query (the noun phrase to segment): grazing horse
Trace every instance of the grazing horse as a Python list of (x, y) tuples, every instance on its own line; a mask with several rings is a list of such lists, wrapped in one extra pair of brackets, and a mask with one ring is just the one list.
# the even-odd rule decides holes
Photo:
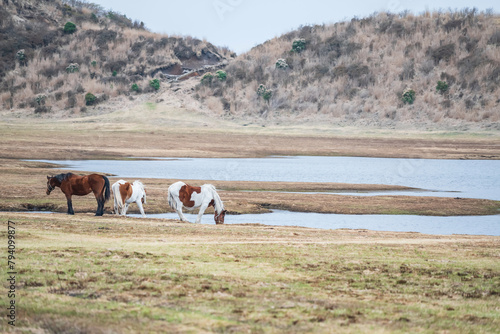
[(135, 202), (139, 208), (142, 215), (142, 217), (146, 217), (142, 204), (146, 204), (146, 193), (144, 185), (139, 181), (137, 180), (132, 184), (123, 180), (119, 180), (112, 185), (112, 190), (114, 198), (114, 208), (115, 214), (125, 216), (128, 208), (129, 204)]
[(224, 224), (224, 219), (226, 211), (224, 208), (223, 203), (216, 191), (215, 187), (210, 184), (206, 184), (199, 187), (193, 187), (184, 183), (180, 181), (171, 185), (168, 189), (168, 201), (171, 208), (177, 211), (181, 221), (188, 221), (182, 212), (183, 206), (189, 210), (193, 210), (195, 208), (200, 207), (196, 223), (200, 223), (204, 212), (209, 206), (213, 206), (215, 210), (214, 219), (216, 224)]
[(61, 174), (51, 177), (47, 175), (47, 196), (58, 186), (66, 196), (68, 209), (67, 213), (73, 215), (74, 213), (71, 196), (73, 195), (84, 196), (92, 192), (96, 198), (98, 205), (96, 213), (96, 216), (102, 216), (104, 211), (104, 205), (110, 196), (110, 186), (108, 177), (97, 174), (93, 174), (82, 176), (80, 176), (71, 173)]

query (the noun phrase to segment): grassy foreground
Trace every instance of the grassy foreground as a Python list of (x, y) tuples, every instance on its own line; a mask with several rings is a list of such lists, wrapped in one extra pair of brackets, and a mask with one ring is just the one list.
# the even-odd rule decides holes
[[(500, 326), (500, 284), (499, 237), (473, 236), (432, 236), (415, 233), (376, 232), (364, 230), (317, 230), (308, 228), (232, 225), (199, 225), (160, 220), (102, 217), (82, 213), (69, 218), (66, 214), (1, 213), (3, 252), (7, 253), (7, 220), (16, 222), (16, 295), (17, 317), (15, 329), (2, 320), (0, 330), (21, 333), (200, 333), (208, 332), (263, 333), (359, 333), (364, 332), (387, 333), (417, 332), (494, 333)], [(5, 311), (9, 302), (5, 295), (0, 301), (0, 307)], [(3, 277), (7, 277), (5, 264), (0, 267)], [(4, 279), (3, 284), (8, 290), (8, 282)]]

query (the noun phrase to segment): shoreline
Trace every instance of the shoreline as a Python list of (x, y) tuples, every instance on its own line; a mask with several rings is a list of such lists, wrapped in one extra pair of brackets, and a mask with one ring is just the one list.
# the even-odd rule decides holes
[[(465, 216), (494, 215), (500, 213), (500, 201), (482, 199), (451, 197), (419, 196), (384, 194), (370, 196), (351, 194), (347, 195), (327, 192), (386, 191), (396, 192), (414, 189), (409, 187), (374, 184), (365, 184), (286, 182), (230, 181), (199, 180), (184, 180), (185, 182), (196, 185), (211, 183), (218, 189), (228, 211), (232, 214), (249, 214), (269, 212), (273, 209), (301, 212), (344, 214), (376, 214), (440, 216)], [(62, 212), (66, 212), (66, 200), (62, 192), (58, 191), (49, 196), (45, 194), (45, 175), (53, 175), (63, 172), (67, 173), (71, 171), (54, 168), (53, 164), (12, 159), (0, 159), (0, 170), (7, 180), (0, 184), (0, 211), (22, 211), (34, 209)], [(141, 178), (148, 192), (148, 202), (145, 208), (147, 213), (158, 213), (173, 212), (166, 201), (168, 186), (178, 179), (156, 179)], [(75, 213), (93, 212), (96, 206), (94, 196), (88, 195), (81, 197), (75, 197), (73, 202)], [(105, 213), (112, 213), (112, 201), (108, 201), (105, 206)], [(120, 178), (109, 176), (110, 184), (115, 182)], [(133, 204), (128, 213), (135, 213), (136, 208)], [(212, 213), (213, 209), (209, 208), (206, 213)], [(304, 192), (314, 192), (305, 196)]]

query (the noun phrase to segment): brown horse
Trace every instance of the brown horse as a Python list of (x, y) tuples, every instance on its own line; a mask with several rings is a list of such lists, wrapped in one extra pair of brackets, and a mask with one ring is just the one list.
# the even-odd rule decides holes
[(96, 198), (98, 205), (96, 213), (96, 216), (102, 216), (104, 211), (104, 204), (110, 197), (110, 184), (108, 178), (105, 176), (93, 174), (82, 176), (75, 175), (71, 173), (64, 174), (60, 174), (52, 177), (47, 176), (47, 196), (58, 186), (65, 195), (67, 199), (68, 210), (67, 213), (72, 215), (74, 214), (71, 197), (73, 195), (84, 196), (92, 192)]

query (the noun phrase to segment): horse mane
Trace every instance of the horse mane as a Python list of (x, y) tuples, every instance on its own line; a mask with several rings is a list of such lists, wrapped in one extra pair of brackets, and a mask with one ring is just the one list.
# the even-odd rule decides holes
[(69, 178), (73, 175), (75, 174), (72, 173), (63, 173), (53, 176), (55, 178), (60, 182), (61, 182), (68, 179)]
[(217, 213), (219, 213), (224, 210), (224, 206), (222, 201), (216, 190), (215, 186), (211, 184), (206, 184), (205, 186), (211, 191), (214, 202), (214, 207)]

